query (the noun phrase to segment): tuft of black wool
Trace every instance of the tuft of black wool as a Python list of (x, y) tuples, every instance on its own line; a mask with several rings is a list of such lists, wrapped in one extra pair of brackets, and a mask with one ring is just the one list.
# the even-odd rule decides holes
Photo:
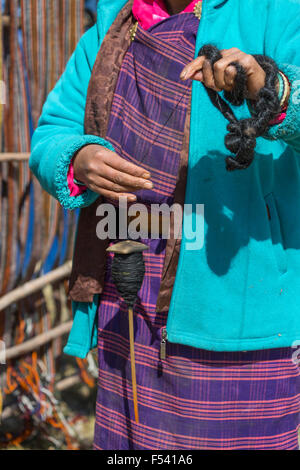
[[(226, 169), (229, 171), (245, 169), (249, 167), (253, 160), (257, 137), (261, 136), (265, 133), (269, 126), (270, 121), (276, 117), (280, 111), (280, 103), (276, 88), (277, 75), (279, 70), (274, 60), (264, 55), (253, 55), (253, 56), (266, 73), (266, 78), (265, 85), (259, 92), (257, 96), (257, 100), (251, 102), (252, 112), (253, 116), (250, 118), (238, 120), (227, 102), (223, 99), (219, 93), (214, 90), (205, 87), (210, 99), (212, 103), (223, 115), (229, 122), (227, 129), (229, 132), (225, 137), (225, 146), (233, 155), (226, 158)], [(247, 98), (247, 77), (245, 71), (241, 65), (233, 61), (230, 65), (234, 66), (237, 71), (234, 88), (231, 92), (224, 91), (224, 98), (234, 106), (241, 106)], [(205, 56), (212, 66), (223, 57), (220, 52), (214, 45), (204, 45), (199, 52), (198, 56)]]
[(112, 279), (120, 295), (124, 300), (128, 307), (132, 308), (137, 300), (137, 295), (142, 285), (145, 273), (145, 266), (143, 254), (142, 252), (134, 252), (129, 254), (123, 254), (115, 253), (112, 264), (111, 273)]

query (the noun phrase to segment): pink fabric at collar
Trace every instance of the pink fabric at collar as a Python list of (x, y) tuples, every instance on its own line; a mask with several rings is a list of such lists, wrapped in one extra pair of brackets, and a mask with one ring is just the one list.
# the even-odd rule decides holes
[[(144, 29), (148, 29), (153, 25), (169, 17), (165, 4), (163, 0), (134, 0), (133, 5), (132, 11), (134, 16), (140, 25)], [(196, 3), (200, 0), (192, 0), (190, 4), (180, 13), (192, 12)]]

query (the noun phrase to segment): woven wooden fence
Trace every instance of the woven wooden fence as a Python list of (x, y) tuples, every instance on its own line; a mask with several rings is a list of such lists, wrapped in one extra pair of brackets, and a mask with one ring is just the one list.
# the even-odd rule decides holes
[(45, 193), (30, 172), (28, 165), (31, 136), (37, 124), (45, 99), (61, 74), (84, 29), (84, 0), (7, 0), (0, 16), (0, 127), (0, 298), (0, 338), (6, 349), (6, 364), (0, 365), (0, 413), (2, 400), (4, 404), (3, 415), (8, 414), (6, 402), (9, 409), (16, 406), (23, 412), (24, 426), (19, 435), (0, 435), (0, 446), (20, 442), (31, 434), (32, 418), (43, 425), (47, 423), (61, 429), (64, 433), (68, 446), (72, 448), (72, 430), (54, 402), (53, 394), (55, 387), (62, 388), (76, 382), (80, 376), (92, 386), (93, 381), (87, 373), (84, 361), (78, 361), (78, 376), (66, 378), (57, 385), (56, 371), (62, 351), (62, 336), (68, 333), (71, 327), (71, 312), (67, 294), (67, 281), (71, 267), (71, 258), (77, 213), (64, 211), (55, 200)]

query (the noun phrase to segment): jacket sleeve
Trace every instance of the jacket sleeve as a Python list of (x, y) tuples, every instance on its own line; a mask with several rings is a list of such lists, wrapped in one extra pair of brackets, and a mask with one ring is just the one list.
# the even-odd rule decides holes
[(32, 139), (31, 154), (29, 164), (30, 168), (37, 178), (44, 189), (57, 199), (66, 209), (74, 209), (88, 206), (100, 196), (89, 190), (75, 197), (70, 196), (70, 191), (67, 181), (67, 175), (71, 159), (79, 149), (88, 144), (98, 144), (114, 150), (110, 143), (96, 136), (84, 134), (84, 120), (87, 91), (92, 69), (99, 49), (99, 39), (96, 25), (83, 35), (70, 59), (62, 76), (46, 100), (38, 125)]
[(266, 26), (265, 43), (265, 54), (274, 59), (280, 69), (288, 78), (291, 86), (291, 90), (287, 112), (286, 116), (282, 123), (270, 127), (265, 137), (272, 140), (281, 139), (294, 148), (294, 150), (300, 153), (300, 46), (300, 0), (270, 0), (267, 5), (269, 10), (268, 15), (268, 21)]

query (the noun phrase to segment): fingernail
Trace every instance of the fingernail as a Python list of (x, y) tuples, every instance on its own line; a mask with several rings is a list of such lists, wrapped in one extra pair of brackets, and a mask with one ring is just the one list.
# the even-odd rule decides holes
[(187, 73), (187, 71), (185, 70), (183, 70), (180, 75), (180, 78), (183, 79), (184, 79)]
[(142, 178), (147, 179), (148, 179), (152, 176), (151, 175), (150, 173), (144, 173), (142, 176)]
[(148, 189), (152, 189), (153, 187), (153, 183), (151, 182), (146, 182), (144, 185), (144, 187)]
[(137, 197), (133, 195), (134, 196), (130, 196), (128, 197), (129, 201), (136, 201), (137, 199)]

